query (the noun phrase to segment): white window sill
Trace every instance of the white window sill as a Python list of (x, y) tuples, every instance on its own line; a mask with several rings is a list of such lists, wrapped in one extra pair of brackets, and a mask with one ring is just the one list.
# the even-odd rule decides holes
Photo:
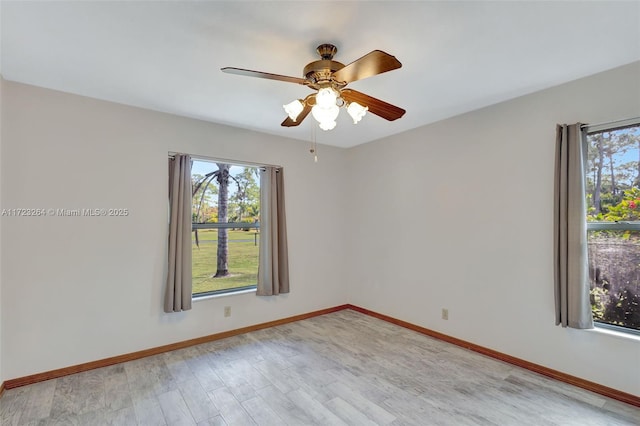
[(634, 341), (640, 343), (640, 335), (629, 333), (621, 332), (602, 327), (595, 326), (593, 329), (587, 329), (588, 332), (593, 332), (606, 335), (625, 339)]
[(242, 294), (253, 293), (254, 293), (258, 290), (254, 289), (244, 289), (246, 290), (242, 290), (224, 293), (209, 295), (202, 296), (192, 297), (192, 301), (195, 303), (196, 302), (200, 302), (200, 301), (212, 299), (233, 296)]

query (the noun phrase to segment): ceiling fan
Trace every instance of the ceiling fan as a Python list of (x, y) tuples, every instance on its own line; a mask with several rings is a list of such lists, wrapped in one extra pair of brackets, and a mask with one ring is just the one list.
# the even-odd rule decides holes
[(324, 130), (330, 130), (334, 128), (340, 107), (344, 106), (356, 124), (362, 118), (367, 111), (387, 120), (392, 121), (402, 117), (406, 111), (398, 107), (355, 90), (346, 88), (349, 83), (400, 68), (402, 64), (393, 56), (379, 50), (375, 50), (347, 65), (333, 60), (334, 55), (338, 52), (336, 46), (329, 44), (322, 44), (316, 49), (321, 58), (306, 65), (303, 70), (303, 78), (293, 77), (232, 67), (225, 67), (220, 70), (226, 73), (276, 80), (304, 85), (316, 91), (303, 99), (296, 100), (284, 106), (288, 116), (280, 125), (287, 127), (298, 126), (310, 112), (319, 123), (320, 128)]

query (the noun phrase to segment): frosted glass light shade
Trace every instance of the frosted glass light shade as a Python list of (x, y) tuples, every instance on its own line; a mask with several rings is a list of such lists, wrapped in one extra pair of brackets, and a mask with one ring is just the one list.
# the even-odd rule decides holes
[(337, 91), (332, 88), (321, 88), (315, 96), (316, 104), (313, 106), (311, 111), (313, 116), (319, 123), (319, 127), (323, 130), (332, 130), (336, 125), (335, 121), (339, 113), (339, 108), (337, 105), (337, 99), (338, 95)]
[(321, 88), (316, 95), (316, 105), (323, 108), (327, 108), (336, 105), (337, 98), (338, 94), (334, 89), (330, 88)]
[(336, 104), (331, 107), (323, 108), (316, 104), (312, 109), (312, 114), (315, 119), (320, 123), (328, 121), (334, 121), (337, 117), (339, 113), (339, 109)]
[(327, 122), (323, 122), (319, 123), (319, 127), (323, 130), (327, 131), (328, 130), (332, 130), (336, 125), (337, 124), (336, 121), (325, 121)]
[(284, 111), (288, 114), (289, 118), (295, 122), (297, 118), (302, 111), (304, 107), (301, 101), (299, 100), (295, 100), (290, 103), (286, 105), (283, 105)]
[(364, 107), (356, 102), (352, 102), (348, 105), (347, 110), (348, 114), (350, 115), (353, 120), (354, 124), (356, 124), (361, 120), (368, 110), (368, 107)]
[(332, 105), (327, 107), (323, 107), (317, 104), (313, 106), (311, 111), (313, 116), (319, 123), (319, 127), (323, 130), (329, 130), (333, 129), (336, 125), (336, 119), (339, 113), (339, 108), (335, 103)]

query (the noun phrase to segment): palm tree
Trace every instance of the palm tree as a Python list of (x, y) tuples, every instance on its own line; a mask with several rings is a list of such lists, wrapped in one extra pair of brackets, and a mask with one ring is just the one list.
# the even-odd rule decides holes
[[(229, 173), (230, 165), (223, 163), (216, 163), (218, 170), (206, 174), (193, 184), (192, 191), (192, 198), (198, 194), (200, 198), (197, 205), (197, 210), (195, 216), (199, 217), (206, 191), (214, 178), (219, 183), (218, 195), (218, 223), (228, 223), (228, 188), (230, 175)], [(228, 263), (228, 228), (218, 228), (216, 271), (212, 278), (229, 276)], [(195, 229), (195, 235), (196, 245), (199, 245), (198, 233)]]
[[(217, 163), (218, 169), (217, 180), (219, 184), (218, 199), (218, 223), (228, 223), (228, 195), (229, 175), (230, 164)], [(228, 265), (228, 228), (218, 228), (217, 253), (217, 271), (213, 278), (229, 276)]]

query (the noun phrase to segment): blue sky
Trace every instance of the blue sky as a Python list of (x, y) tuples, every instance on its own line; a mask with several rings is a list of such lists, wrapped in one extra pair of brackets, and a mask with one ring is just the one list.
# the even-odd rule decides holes
[[(637, 143), (635, 146), (627, 150), (625, 153), (614, 156), (614, 166), (616, 166), (627, 163), (632, 162), (637, 162), (639, 158), (639, 151)], [(623, 129), (615, 131), (616, 133), (629, 134), (634, 135), (640, 138), (640, 126), (631, 128)], [(605, 162), (605, 168), (609, 164)], [(635, 178), (635, 173), (631, 178), (631, 179)], [(628, 181), (623, 183), (629, 183)]]
[[(194, 159), (192, 166), (192, 175), (195, 174), (205, 175), (205, 174), (217, 170), (217, 165), (213, 162)], [(230, 169), (230, 174), (235, 175), (243, 170), (244, 166), (232, 166)], [(231, 197), (236, 191), (236, 184), (229, 184), (229, 196)]]

